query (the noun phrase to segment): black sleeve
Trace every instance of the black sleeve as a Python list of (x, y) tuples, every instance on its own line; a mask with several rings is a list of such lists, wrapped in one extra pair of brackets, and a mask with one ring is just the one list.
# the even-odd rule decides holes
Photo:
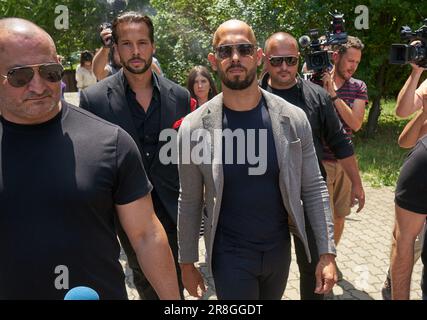
[(326, 96), (322, 97), (320, 97), (321, 104), (320, 108), (323, 136), (324, 141), (329, 147), (332, 151), (337, 159), (343, 159), (353, 155), (354, 154), (354, 150), (351, 138), (347, 135), (344, 128), (342, 123), (339, 118), (336, 111), (330, 98)]
[(140, 153), (134, 141), (123, 129), (118, 128), (116, 151), (116, 156), (117, 174), (115, 187), (113, 192), (114, 202), (119, 205), (130, 203), (150, 193), (152, 189), (152, 185), (148, 179), (144, 168)]
[(427, 135), (423, 140), (422, 138), (408, 155), (401, 169), (396, 188), (395, 199), (396, 204), (402, 208), (420, 214), (427, 214), (427, 146), (426, 148), (427, 140)]

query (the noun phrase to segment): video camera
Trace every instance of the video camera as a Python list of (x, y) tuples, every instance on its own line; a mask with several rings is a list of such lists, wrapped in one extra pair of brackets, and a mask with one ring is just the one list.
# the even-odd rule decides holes
[(336, 11), (333, 13), (329, 13), (332, 17), (331, 26), (332, 32), (326, 32), (324, 36), (319, 36), (319, 29), (310, 29), (307, 35), (300, 37), (299, 42), (302, 48), (307, 48), (306, 51), (305, 60), (307, 65), (307, 69), (316, 74), (321, 74), (325, 71), (332, 68), (331, 58), (327, 48), (329, 46), (343, 44), (347, 42), (347, 34), (344, 30), (344, 24), (345, 20), (343, 19), (344, 15)]
[(400, 30), (401, 40), (408, 40), (410, 43), (416, 40), (421, 41), (414, 44), (392, 44), (390, 55), (390, 64), (404, 64), (413, 63), (423, 68), (427, 68), (427, 19), (423, 20), (424, 25), (414, 32), (412, 32), (411, 28), (407, 26), (402, 26)]

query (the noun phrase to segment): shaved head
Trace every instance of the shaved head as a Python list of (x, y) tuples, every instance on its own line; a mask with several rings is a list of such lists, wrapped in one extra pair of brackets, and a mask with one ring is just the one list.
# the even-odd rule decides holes
[[(27, 51), (35, 48), (41, 45), (46, 47), (46, 49), (50, 50), (52, 54), (56, 56), (56, 48), (53, 40), (47, 32), (32, 22), (18, 18), (5, 18), (0, 20), (0, 55), (4, 52), (7, 46), (16, 44)], [(0, 63), (2, 63), (1, 59)]]
[(226, 35), (230, 33), (239, 34), (244, 34), (249, 40), (252, 44), (256, 44), (256, 38), (254, 33), (252, 29), (248, 24), (244, 22), (239, 20), (233, 19), (234, 20), (229, 20), (221, 24), (218, 28), (214, 34), (213, 41), (213, 46), (216, 47)]
[(272, 49), (273, 49), (280, 45), (286, 46), (297, 51), (299, 49), (297, 40), (291, 35), (289, 33), (283, 32), (278, 32), (273, 34), (266, 40), (264, 50), (267, 55)]
[[(61, 87), (60, 81), (51, 81), (41, 74), (41, 70), (39, 66), (47, 64), (58, 63), (58, 57), (53, 39), (43, 29), (31, 22), (23, 19), (15, 18), (0, 19), (0, 74), (8, 76), (0, 78), (0, 110), (3, 118), (11, 122), (22, 124), (31, 124), (42, 123), (51, 119), (60, 111)], [(33, 70), (28, 81), (24, 80), (24, 85), (14, 86), (13, 78), (21, 78), (23, 73), (18, 71), (8, 74), (14, 68), (17, 70), (30, 68)]]

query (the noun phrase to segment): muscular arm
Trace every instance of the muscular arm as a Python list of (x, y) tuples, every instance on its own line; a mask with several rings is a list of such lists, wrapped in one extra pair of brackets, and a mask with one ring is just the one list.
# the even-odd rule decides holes
[(169, 246), (166, 234), (161, 224), (155, 215), (152, 203), (151, 196), (147, 195), (137, 200), (125, 205), (116, 205), (118, 215), (120, 222), (130, 241), (135, 252), (142, 270), (160, 298), (161, 299), (168, 299), (179, 300), (180, 298), (177, 279), (172, 252)]
[(402, 208), (397, 205), (395, 206), (396, 218), (395, 233), (396, 243), (396, 247), (393, 248), (391, 266), (392, 288), (392, 300), (408, 300), (410, 297), (410, 284), (413, 266), (414, 248), (415, 239), (423, 227), (427, 215), (418, 214)]
[(110, 48), (108, 48), (102, 47), (97, 53), (94, 58), (93, 61), (93, 71), (98, 81), (104, 79), (108, 74), (106, 67), (108, 63), (108, 59), (110, 50)]
[(351, 205), (353, 206), (356, 204), (355, 199), (358, 199), (358, 207), (357, 212), (359, 212), (363, 209), (365, 202), (365, 196), (357, 162), (355, 155), (342, 159), (338, 160), (347, 175), (351, 181), (352, 185), (351, 198)]
[(350, 108), (343, 100), (338, 98), (335, 102), (335, 107), (345, 123), (355, 132), (360, 129), (362, 125), (365, 112), (365, 101), (357, 98), (354, 102), (353, 108)]
[(416, 111), (421, 107), (416, 101), (415, 93), (420, 77), (424, 69), (414, 65), (412, 67), (412, 71), (409, 77), (400, 91), (397, 99), (396, 110), (396, 115), (400, 117), (408, 117)]
[(405, 148), (411, 148), (415, 145), (419, 138), (426, 134), (427, 134), (427, 109), (423, 109), (423, 111), (421, 112), (408, 123), (404, 128), (398, 139), (398, 143), (400, 147)]

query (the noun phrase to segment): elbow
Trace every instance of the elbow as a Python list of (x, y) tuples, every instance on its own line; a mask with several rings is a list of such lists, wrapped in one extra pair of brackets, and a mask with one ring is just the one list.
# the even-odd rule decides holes
[(361, 128), (363, 123), (361, 120), (360, 122), (354, 123), (353, 127), (352, 125), (352, 130), (355, 132), (359, 131)]

